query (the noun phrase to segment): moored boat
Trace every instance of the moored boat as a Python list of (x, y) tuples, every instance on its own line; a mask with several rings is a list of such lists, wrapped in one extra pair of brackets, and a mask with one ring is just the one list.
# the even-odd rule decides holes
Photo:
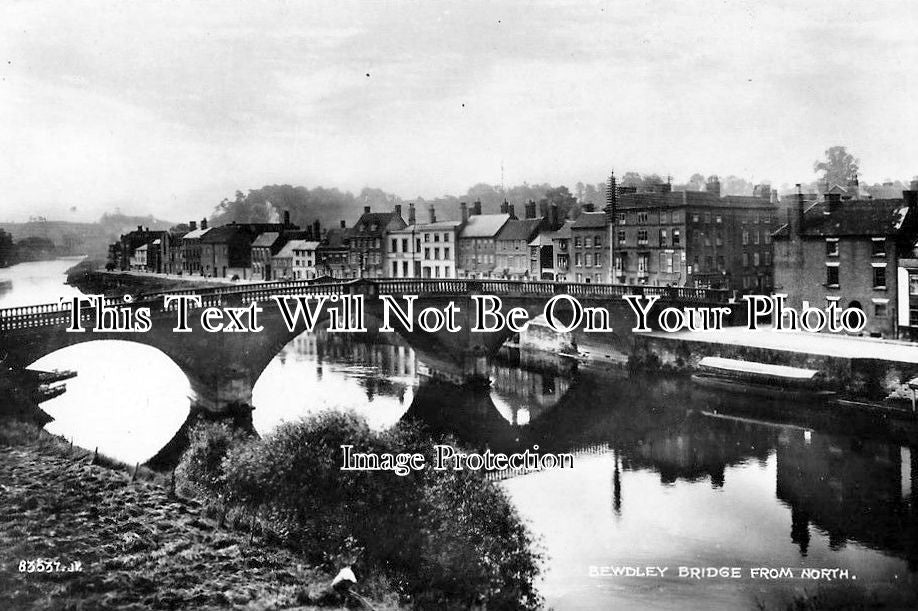
[(731, 359), (719, 357), (703, 357), (699, 363), (699, 372), (692, 376), (693, 381), (701, 386), (723, 391), (791, 401), (825, 401), (834, 397), (837, 393), (824, 388), (824, 376), (817, 370)]

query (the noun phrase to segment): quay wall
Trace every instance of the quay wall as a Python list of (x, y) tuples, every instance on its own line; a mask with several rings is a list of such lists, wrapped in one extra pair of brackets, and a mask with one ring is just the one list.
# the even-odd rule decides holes
[(643, 335), (635, 334), (634, 348), (629, 360), (629, 366), (634, 369), (665, 371), (676, 373), (689, 374), (697, 371), (699, 361), (705, 356), (713, 356), (819, 370), (824, 373), (828, 387), (850, 397), (872, 400), (895, 399), (911, 399), (911, 392), (906, 385), (908, 380), (918, 376), (918, 364), (877, 359), (826, 355), (737, 344), (693, 340), (654, 334)]

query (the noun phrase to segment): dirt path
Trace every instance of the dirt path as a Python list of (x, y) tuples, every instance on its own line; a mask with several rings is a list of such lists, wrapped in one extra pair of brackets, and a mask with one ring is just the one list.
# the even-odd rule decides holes
[[(0, 609), (38, 608), (42, 609), (153, 608), (157, 609), (246, 607), (250, 609), (307, 608), (329, 584), (331, 576), (305, 566), (286, 550), (258, 544), (249, 546), (247, 534), (216, 529), (216, 522), (203, 517), (200, 504), (170, 496), (165, 488), (146, 482), (131, 482), (129, 474), (90, 464), (91, 459), (74, 460), (45, 453), (34, 447), (0, 447)], [(69, 568), (72, 562), (82, 563), (80, 572), (20, 572), (20, 562), (42, 558), (59, 562), (62, 568)]]

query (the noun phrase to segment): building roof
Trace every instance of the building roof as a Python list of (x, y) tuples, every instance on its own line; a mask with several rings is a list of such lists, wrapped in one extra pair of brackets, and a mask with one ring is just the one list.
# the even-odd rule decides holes
[(549, 236), (552, 240), (561, 239), (570, 239), (572, 236), (572, 228), (574, 221), (566, 219), (560, 228), (553, 232), (550, 232)]
[[(805, 210), (802, 235), (809, 237), (874, 236), (889, 236), (898, 234), (903, 228), (909, 208), (903, 199), (887, 199), (883, 200), (851, 200), (838, 203), (830, 210), (830, 203), (823, 201), (815, 203)], [(786, 223), (773, 234), (777, 238), (786, 238), (789, 234), (789, 228)]]
[(304, 246), (308, 243), (306, 240), (294, 239), (288, 241), (280, 250), (278, 253), (274, 255), (274, 258), (292, 258), (294, 255), (294, 250), (304, 250), (308, 249)]
[(543, 224), (544, 218), (531, 218), (529, 219), (512, 219), (505, 223), (503, 227), (497, 235), (497, 240), (523, 240), (528, 243), (538, 232)]
[(344, 242), (347, 237), (348, 229), (332, 228), (333, 229), (328, 229), (324, 236), (324, 242), (318, 249), (338, 249), (347, 248)]
[(272, 247), (280, 236), (280, 232), (263, 232), (252, 242), (252, 247)]
[(617, 211), (630, 209), (679, 207), (692, 205), (716, 208), (774, 208), (775, 204), (771, 203), (769, 199), (751, 196), (729, 196), (721, 197), (715, 193), (704, 191), (675, 191), (662, 193), (653, 192), (621, 193), (617, 195)]
[(608, 225), (608, 220), (604, 212), (582, 212), (573, 223), (572, 229), (590, 229), (603, 228)]
[(247, 229), (241, 225), (230, 224), (212, 228), (201, 238), (202, 243), (222, 243), (227, 242), (239, 236), (249, 236)]
[(549, 246), (553, 244), (552, 236), (554, 232), (542, 232), (529, 242), (528, 246)]
[(348, 238), (363, 237), (380, 237), (393, 221), (397, 221), (395, 224), (400, 228), (405, 226), (404, 220), (393, 212), (381, 212), (375, 213), (371, 212), (369, 213), (364, 213), (351, 229)]
[(184, 241), (185, 240), (200, 239), (203, 235), (209, 232), (213, 228), (211, 227), (202, 229), (198, 229), (190, 231), (183, 236)]
[(510, 219), (510, 214), (487, 214), (485, 215), (474, 215), (470, 216), (467, 223), (460, 233), (460, 238), (487, 238), (495, 237), (497, 234)]

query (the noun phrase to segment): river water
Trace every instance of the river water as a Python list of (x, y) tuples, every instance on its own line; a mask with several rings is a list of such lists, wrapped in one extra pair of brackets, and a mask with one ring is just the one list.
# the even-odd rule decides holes
[[(848, 570), (846, 584), (883, 591), (915, 589), (918, 564), (918, 509), (913, 491), (918, 482), (918, 445), (906, 436), (877, 427), (812, 417), (792, 406), (758, 405), (697, 389), (684, 379), (630, 378), (616, 371), (573, 370), (564, 364), (529, 366), (525, 355), (509, 354), (491, 364), (491, 391), (463, 391), (428, 381), (411, 348), (397, 343), (371, 345), (349, 336), (302, 335), (283, 348), (261, 377), (253, 391), (255, 427), (264, 434), (280, 423), (321, 409), (355, 409), (379, 429), (411, 416), (480, 448), (523, 449), (538, 443), (543, 451), (574, 451), (574, 469), (545, 471), (506, 479), (501, 482), (549, 557), (540, 587), (548, 605), (558, 609), (625, 608), (784, 608), (796, 594), (814, 591), (822, 582), (799, 579), (801, 568)], [(64, 349), (41, 359), (35, 367), (77, 369), (79, 376), (67, 382), (67, 393), (42, 405), (55, 419), (47, 429), (128, 462), (145, 461), (170, 439), (188, 414), (190, 386), (178, 367), (155, 349), (126, 342), (93, 342)], [(72, 259), (19, 265), (0, 271), (0, 279), (13, 282), (0, 296), (0, 307), (53, 301), (78, 292), (62, 283)], [(678, 577), (679, 567), (740, 567), (743, 577), (699, 579)], [(602, 576), (603, 567), (665, 567), (663, 577)], [(794, 579), (750, 579), (751, 568), (793, 569)]]

